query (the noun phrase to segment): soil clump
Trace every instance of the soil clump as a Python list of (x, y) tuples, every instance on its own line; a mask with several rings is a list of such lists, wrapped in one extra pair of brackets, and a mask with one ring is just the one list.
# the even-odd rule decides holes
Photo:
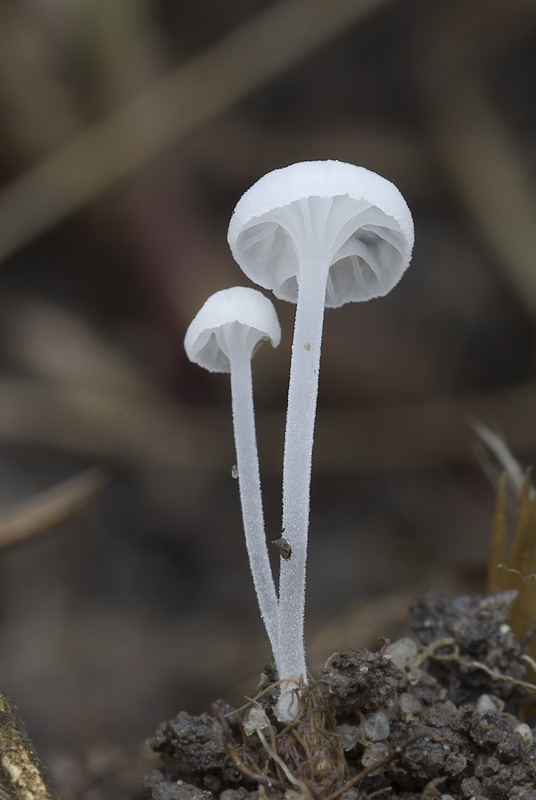
[(349, 649), (331, 656), (317, 680), (300, 689), (300, 711), (291, 727), (278, 722), (273, 711), (278, 692), (271, 664), (264, 671), (256, 698), (239, 710), (218, 702), (212, 712), (193, 717), (183, 712), (161, 724), (150, 745), (162, 757), (162, 766), (146, 775), (146, 788), (151, 800), (262, 800), (273, 798), (292, 800), (355, 800), (376, 797), (409, 800), (469, 800), (536, 800), (536, 752), (531, 725), (535, 723), (533, 664), (510, 628), (510, 608), (516, 592), (504, 592), (484, 597), (461, 597), (450, 601), (433, 593), (414, 601), (411, 612), (415, 640), (405, 637), (372, 653)]

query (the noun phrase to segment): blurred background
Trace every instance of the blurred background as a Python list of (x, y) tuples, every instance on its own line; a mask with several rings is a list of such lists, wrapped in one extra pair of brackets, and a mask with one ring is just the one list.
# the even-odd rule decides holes
[[(310, 665), (315, 671), (336, 648), (378, 646), (378, 636), (395, 636), (405, 629), (409, 600), (427, 587), (452, 593), (483, 591), (494, 493), (475, 453), (474, 417), (502, 435), (525, 466), (536, 454), (536, 6), (533, 0), (237, 0), (233, 2), (164, 0), (1, 0), (0, 5), (0, 505), (0, 688), (14, 700), (64, 797), (100, 795), (105, 780), (112, 796), (132, 796), (146, 764), (138, 748), (161, 721), (183, 709), (197, 714), (219, 695), (235, 701), (251, 691), (269, 654), (248, 570), (235, 480), (228, 378), (207, 373), (187, 362), (182, 345), (185, 329), (209, 293), (247, 281), (230, 256), (226, 240), (227, 222), (240, 195), (265, 172), (300, 160), (334, 158), (366, 166), (397, 184), (415, 216), (416, 243), (412, 265), (396, 290), (384, 299), (326, 312), (313, 476), (307, 620)], [(279, 536), (282, 446), (294, 306), (275, 301), (284, 333), (279, 350), (263, 349), (255, 359), (254, 379), (268, 538)]]

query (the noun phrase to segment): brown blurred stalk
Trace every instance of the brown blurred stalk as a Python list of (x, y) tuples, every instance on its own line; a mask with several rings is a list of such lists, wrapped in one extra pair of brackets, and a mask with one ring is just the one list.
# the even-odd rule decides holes
[(159, 83), (116, 111), (57, 152), (46, 158), (4, 190), (0, 198), (0, 259), (4, 258), (133, 172), (178, 139), (210, 120), (253, 90), (277, 75), (389, 0), (330, 0), (280, 0), (210, 49), (179, 68)]
[(510, 47), (536, 23), (536, 4), (524, 0), (508, 3), (485, 3), (480, 0), (458, 0), (442, 5), (428, 6), (420, 32), (419, 48), (421, 56), (420, 75), (430, 132), (446, 176), (459, 202), (519, 300), (534, 317), (536, 313), (536, 271), (534, 267), (534, 255), (536, 251), (536, 189), (529, 178), (529, 171), (513, 138), (490, 99), (490, 90), (485, 81), (486, 56), (501, 45)]
[[(56, 447), (94, 457), (114, 459), (141, 467), (155, 465), (190, 471), (220, 472), (230, 470), (234, 457), (230, 413), (170, 403), (157, 395), (136, 397), (80, 386), (50, 385), (28, 380), (4, 379), (0, 381), (0, 441), (23, 442)], [(514, 452), (521, 454), (533, 451), (536, 447), (534, 412), (536, 405), (536, 384), (528, 383), (518, 387), (481, 396), (467, 396), (445, 401), (366, 408), (350, 408), (320, 412), (315, 450), (315, 471), (332, 474), (377, 469), (404, 469), (448, 463), (474, 462), (472, 447), (474, 435), (467, 422), (470, 417), (497, 421)], [(259, 413), (258, 430), (264, 470), (276, 474), (281, 470), (281, 457), (277, 443), (282, 441), (284, 423), (283, 414)]]
[(19, 504), (0, 515), (0, 549), (20, 544), (45, 533), (66, 521), (76, 516), (88, 508), (106, 482), (105, 474), (101, 471), (94, 469), (62, 483)]

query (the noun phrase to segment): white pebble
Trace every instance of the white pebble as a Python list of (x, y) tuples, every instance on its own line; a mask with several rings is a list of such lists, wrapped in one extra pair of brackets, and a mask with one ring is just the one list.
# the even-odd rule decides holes
[[(386, 758), (389, 754), (389, 747), (384, 743), (377, 743), (366, 748), (361, 758), (363, 766), (367, 767)], [(371, 775), (375, 774), (374, 770)]]
[(520, 735), (527, 743), (532, 744), (534, 740), (533, 733), (530, 727), (526, 723), (521, 723), (515, 728), (515, 732), (519, 733)]
[(338, 731), (341, 738), (341, 744), (344, 750), (347, 751), (353, 749), (359, 740), (359, 728), (345, 723), (338, 726)]
[(247, 736), (249, 736), (257, 730), (262, 730), (269, 727), (269, 721), (267, 716), (263, 709), (258, 706), (253, 706), (246, 715), (243, 721), (243, 725)]
[(422, 706), (419, 700), (411, 694), (407, 693), (401, 694), (399, 699), (401, 711), (406, 715), (406, 719), (410, 720), (419, 714), (422, 709)]
[(481, 795), (481, 785), (479, 780), (475, 777), (464, 778), (461, 782), (461, 787), (462, 793), (467, 797), (469, 797), (473, 800), (473, 797)]
[(366, 738), (374, 742), (380, 741), (388, 738), (390, 731), (390, 726), (386, 715), (382, 712), (378, 712), (372, 715), (364, 722), (364, 729)]
[(477, 712), (482, 713), (502, 711), (504, 707), (504, 702), (495, 696), (487, 694), (482, 694), (478, 699), (475, 709)]
[(417, 644), (407, 637), (404, 637), (387, 646), (385, 653), (390, 656), (392, 661), (399, 670), (405, 671), (414, 660), (417, 654)]

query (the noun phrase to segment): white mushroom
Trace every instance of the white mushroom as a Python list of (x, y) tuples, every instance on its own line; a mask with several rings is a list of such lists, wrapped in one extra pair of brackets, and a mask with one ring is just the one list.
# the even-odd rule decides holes
[(280, 342), (281, 332), (276, 313), (271, 301), (254, 288), (234, 287), (216, 293), (207, 300), (188, 328), (184, 344), (189, 359), (212, 372), (230, 372), (231, 380), (232, 409), (240, 495), (244, 528), (249, 561), (260, 610), (274, 653), (277, 652), (278, 625), (277, 600), (266, 544), (254, 415), (251, 363), (254, 354), (264, 341), (269, 340), (275, 348)]
[[(303, 634), (306, 553), (309, 512), (310, 480), (324, 307), (337, 307), (351, 301), (361, 301), (385, 295), (395, 286), (409, 264), (414, 236), (412, 217), (403, 197), (395, 186), (385, 179), (363, 168), (335, 161), (300, 162), (265, 175), (246, 192), (237, 204), (229, 226), (228, 239), (234, 257), (247, 276), (262, 287), (272, 290), (277, 297), (297, 303), (290, 375), (283, 473), (283, 527), (292, 551), (291, 559), (281, 561), (279, 601), (280, 626), (278, 668), (279, 678), (295, 681), (306, 674)], [(279, 702), (278, 715), (283, 719), (292, 719), (291, 701), (295, 694), (290, 692)]]

